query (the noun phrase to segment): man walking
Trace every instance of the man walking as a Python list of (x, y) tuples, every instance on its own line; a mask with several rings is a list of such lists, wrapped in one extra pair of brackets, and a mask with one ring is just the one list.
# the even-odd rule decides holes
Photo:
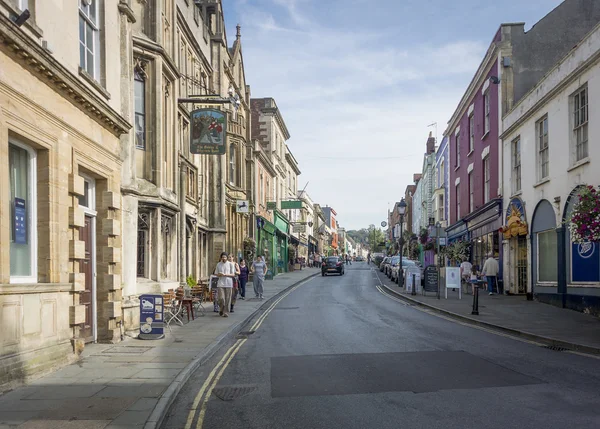
[(217, 291), (219, 306), (219, 315), (223, 317), (229, 317), (228, 313), (230, 309), (233, 286), (233, 279), (235, 276), (235, 268), (233, 264), (229, 262), (227, 253), (223, 252), (221, 255), (221, 259), (216, 268), (215, 272), (218, 278), (217, 287), (218, 293)]
[(263, 261), (261, 256), (258, 256), (253, 264), (252, 263), (251, 272), (254, 273), (253, 282), (254, 290), (256, 298), (263, 299), (263, 286), (265, 275), (267, 271), (267, 264)]
[(499, 267), (498, 263), (491, 253), (489, 254), (487, 259), (484, 264), (482, 271), (482, 275), (486, 276), (488, 285), (488, 291), (490, 296), (493, 295), (493, 288), (496, 283), (497, 285), (497, 276), (499, 271)]

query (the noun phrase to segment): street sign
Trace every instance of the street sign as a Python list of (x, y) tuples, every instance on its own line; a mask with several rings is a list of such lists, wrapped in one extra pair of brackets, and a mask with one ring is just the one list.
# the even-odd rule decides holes
[(298, 233), (305, 233), (306, 231), (306, 225), (298, 224), (294, 224), (293, 227), (293, 232)]
[(164, 338), (164, 305), (162, 295), (142, 295), (140, 298), (140, 332), (137, 338), (146, 340), (159, 339)]
[(289, 200), (287, 201), (281, 201), (281, 208), (282, 210), (287, 209), (301, 209), (303, 208), (302, 201), (297, 200)]
[(387, 222), (383, 221), (381, 223), (381, 227), (385, 228), (387, 226)]
[(191, 112), (191, 122), (190, 153), (195, 154), (222, 155), (226, 153), (226, 147), (225, 143), (226, 139), (227, 121), (225, 113), (218, 109), (197, 109)]
[[(406, 291), (412, 293), (413, 287), (415, 288), (415, 292), (418, 293), (421, 291), (421, 272), (419, 267), (415, 266), (409, 266), (406, 270)], [(414, 284), (413, 282), (414, 279)]]
[(461, 292), (461, 288), (460, 267), (446, 267), (445, 270), (446, 274), (445, 277), (446, 281), (445, 288), (445, 296), (447, 300), (447, 293), (448, 289), (459, 289), (459, 299), (462, 299)]
[(236, 212), (239, 213), (249, 213), (249, 201), (247, 200), (237, 200), (236, 203)]

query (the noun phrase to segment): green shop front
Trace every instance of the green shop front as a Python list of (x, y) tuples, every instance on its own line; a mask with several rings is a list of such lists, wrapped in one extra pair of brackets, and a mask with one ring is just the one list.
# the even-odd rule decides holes
[(259, 217), (259, 221), (256, 225), (262, 225), (258, 229), (258, 236), (257, 255), (263, 256), (269, 270), (273, 272), (273, 267), (276, 267), (277, 261), (275, 257), (274, 244), (275, 242), (276, 226), (263, 217)]
[(275, 232), (274, 241), (274, 252), (276, 260), (276, 265), (272, 265), (277, 268), (275, 272), (276, 274), (287, 272), (288, 268), (288, 253), (289, 223), (285, 216), (278, 211), (274, 211)]

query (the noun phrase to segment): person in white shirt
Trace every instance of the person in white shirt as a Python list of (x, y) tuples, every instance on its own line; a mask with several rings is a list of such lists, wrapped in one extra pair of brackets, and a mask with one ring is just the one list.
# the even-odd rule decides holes
[(220, 308), (219, 315), (225, 317), (229, 317), (229, 313), (233, 288), (233, 279), (235, 276), (235, 266), (229, 262), (227, 253), (223, 252), (221, 255), (221, 261), (216, 265), (215, 273), (219, 279), (217, 283), (218, 297), (219, 306)]
[(462, 281), (466, 283), (470, 283), (470, 279), (472, 271), (472, 264), (465, 258), (463, 262), (461, 263), (460, 268), (460, 273)]
[(489, 295), (493, 295), (493, 288), (496, 283), (497, 285), (497, 276), (499, 272), (499, 265), (495, 258), (490, 254), (484, 264), (482, 271), (482, 275), (486, 276), (488, 285), (488, 289)]

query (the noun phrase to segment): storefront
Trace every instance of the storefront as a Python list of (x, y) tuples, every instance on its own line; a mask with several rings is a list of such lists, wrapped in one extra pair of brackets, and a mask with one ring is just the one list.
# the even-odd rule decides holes
[(276, 268), (273, 272), (277, 274), (287, 272), (288, 268), (287, 266), (288, 256), (287, 250), (289, 238), (289, 222), (282, 214), (277, 211), (274, 212), (275, 228), (276, 228), (275, 233), (275, 263), (274, 267)]
[(504, 253), (508, 255), (504, 262), (505, 286), (510, 293), (515, 294), (524, 294), (528, 292), (528, 252), (527, 245), (528, 229), (524, 205), (520, 198), (513, 198), (508, 205), (505, 217), (505, 225), (500, 229), (503, 234), (505, 251)]
[(502, 226), (502, 213), (501, 209), (502, 203), (502, 199), (494, 199), (478, 210), (465, 217), (465, 220), (468, 231), (468, 236), (471, 243), (471, 263), (481, 269), (485, 261), (490, 255), (499, 260), (500, 271), (499, 278), (502, 278), (502, 253), (500, 243), (500, 233), (499, 231)]
[(318, 252), (318, 240), (314, 237), (311, 235), (309, 235), (308, 238), (308, 251), (309, 255), (312, 254), (314, 254)]
[(274, 248), (276, 229), (275, 225), (264, 218), (258, 215), (259, 222), (263, 225), (258, 229), (257, 256), (263, 256), (265, 262), (267, 263), (268, 269), (272, 270), (276, 265), (275, 253)]

